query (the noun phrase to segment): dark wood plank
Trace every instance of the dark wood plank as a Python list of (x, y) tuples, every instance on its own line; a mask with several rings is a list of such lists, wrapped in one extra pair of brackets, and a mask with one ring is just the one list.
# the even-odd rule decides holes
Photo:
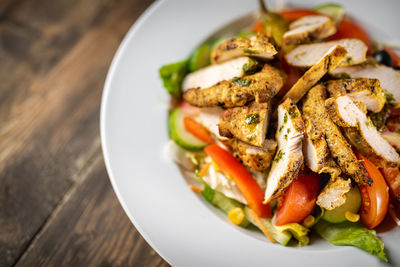
[(61, 206), (53, 215), (50, 221), (38, 236), (16, 266), (170, 266), (151, 249), (131, 224), (129, 220), (122, 210), (113, 192), (104, 168), (99, 144), (95, 153), (83, 170), (82, 177), (84, 181), (76, 184), (72, 190), (66, 196)]
[[(64, 195), (81, 177), (82, 170), (98, 146), (98, 122), (100, 99), (105, 76), (114, 53), (126, 31), (141, 12), (149, 5), (151, 1), (127, 0), (80, 0), (44, 0), (30, 1), (26, 0), (16, 6), (0, 26), (0, 78), (3, 82), (0, 91), (0, 266), (7, 266), (15, 263), (28, 246), (36, 234), (39, 233)], [(40, 9), (47, 6), (51, 8), (45, 12)]]

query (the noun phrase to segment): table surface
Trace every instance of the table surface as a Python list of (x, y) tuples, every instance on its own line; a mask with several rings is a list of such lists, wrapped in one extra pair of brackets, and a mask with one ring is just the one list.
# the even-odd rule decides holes
[(151, 4), (151, 0), (0, 0), (0, 7), (0, 131), (0, 266), (169, 266), (166, 262), (147, 244), (131, 223), (121, 207), (110, 184), (102, 156), (99, 132), (99, 113), (102, 90), (106, 75), (113, 56), (126, 32), (142, 12)]

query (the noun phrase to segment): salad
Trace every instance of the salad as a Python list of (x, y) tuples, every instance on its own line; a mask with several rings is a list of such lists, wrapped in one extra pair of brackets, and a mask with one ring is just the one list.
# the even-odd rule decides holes
[(162, 66), (159, 71), (164, 86), (171, 96), (171, 107), (168, 119), (169, 142), (167, 148), (170, 157), (181, 166), (185, 175), (191, 177), (190, 188), (225, 213), (232, 224), (247, 228), (258, 228), (271, 242), (286, 246), (307, 246), (312, 232), (336, 246), (356, 246), (387, 262), (384, 245), (374, 230), (384, 222), (400, 225), (398, 217), (400, 206), (400, 116), (400, 57), (389, 47), (378, 41), (373, 41), (365, 30), (346, 14), (342, 5), (326, 4), (310, 9), (294, 9), (271, 13), (260, 0), (261, 12), (252, 25), (210, 39), (202, 44), (186, 60)]

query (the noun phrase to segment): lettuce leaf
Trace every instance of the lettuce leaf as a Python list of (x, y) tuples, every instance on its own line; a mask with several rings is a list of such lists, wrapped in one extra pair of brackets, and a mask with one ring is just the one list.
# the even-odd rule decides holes
[(362, 249), (373, 255), (378, 257), (383, 260), (387, 262), (388, 261), (385, 254), (383, 241), (378, 238), (374, 230), (369, 230), (365, 228), (361, 225), (357, 223), (346, 222), (337, 224), (332, 224), (327, 222), (323, 220), (321, 220), (313, 227), (320, 236), (334, 245), (341, 246), (354, 246)]
[(182, 91), (181, 86), (184, 78), (188, 72), (188, 60), (178, 62), (162, 66), (159, 70), (159, 74), (161, 79), (162, 79), (163, 85), (168, 92), (168, 93), (177, 98), (180, 98), (181, 96)]

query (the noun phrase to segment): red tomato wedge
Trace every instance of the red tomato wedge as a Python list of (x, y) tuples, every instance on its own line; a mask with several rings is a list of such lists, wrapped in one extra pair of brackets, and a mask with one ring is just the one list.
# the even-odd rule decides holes
[(215, 144), (207, 146), (204, 150), (225, 174), (229, 176), (235, 183), (247, 201), (249, 207), (255, 211), (259, 217), (271, 217), (271, 210), (269, 205), (263, 204), (264, 197), (264, 193), (250, 173), (247, 170), (231, 153)]
[(367, 171), (369, 176), (373, 182), (372, 186), (359, 186), (362, 198), (362, 203), (360, 211), (361, 220), (368, 229), (372, 229), (379, 225), (384, 219), (386, 215), (388, 210), (389, 200), (389, 194), (388, 187), (383, 176), (376, 166), (370, 161), (359, 153), (357, 153), (358, 159), (362, 160), (362, 163)]
[(395, 168), (382, 168), (381, 171), (389, 187), (391, 198), (392, 196), (393, 201), (398, 208), (400, 208), (400, 171), (399, 169), (394, 167)]
[(257, 21), (253, 26), (252, 29), (253, 31), (259, 33), (264, 34), (264, 29), (263, 25), (261, 21)]
[(280, 12), (280, 14), (282, 17), (290, 22), (291, 22), (300, 18), (304, 16), (313, 15), (324, 15), (320, 13), (312, 10), (306, 9), (295, 9), (293, 10), (289, 10)]
[(368, 47), (368, 48), (370, 52), (372, 48), (372, 44), (371, 40), (365, 30), (360, 26), (346, 17), (344, 17), (341, 22), (338, 28), (336, 33), (334, 35), (330, 37), (330, 40), (337, 40), (347, 38), (355, 38), (360, 40), (364, 42)]
[(189, 117), (185, 117), (183, 120), (184, 124), (186, 130), (199, 139), (205, 142), (210, 144), (214, 143), (214, 139), (213, 139), (208, 131), (203, 126), (193, 119)]
[(307, 217), (313, 210), (316, 204), (316, 201), (320, 185), (318, 175), (313, 173), (308, 174), (300, 174), (290, 185), (287, 189), (285, 193), (280, 200), (281, 204), (276, 213), (275, 222), (276, 225), (282, 225), (290, 223), (299, 223)]

